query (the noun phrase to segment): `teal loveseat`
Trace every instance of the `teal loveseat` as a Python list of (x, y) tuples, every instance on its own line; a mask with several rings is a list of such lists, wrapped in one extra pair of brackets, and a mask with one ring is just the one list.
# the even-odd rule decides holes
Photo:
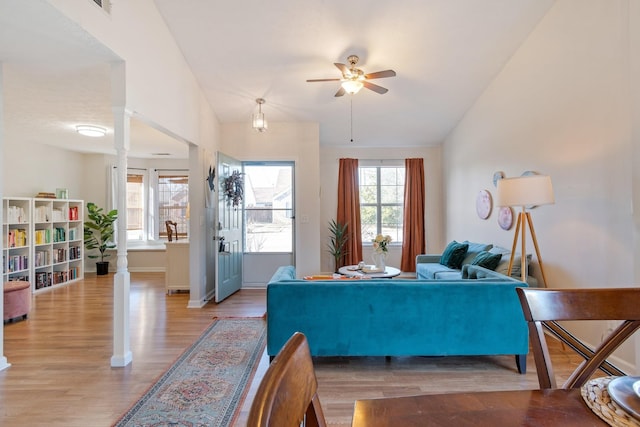
[(478, 266), (467, 265), (463, 268), (461, 280), (380, 279), (364, 280), (309, 280), (297, 279), (293, 265), (280, 267), (267, 285), (267, 354), (273, 358), (293, 333), (297, 331), (306, 334), (313, 356), (422, 356), (515, 355), (519, 373), (526, 373), (526, 356), (528, 352), (528, 332), (515, 289), (527, 284)]

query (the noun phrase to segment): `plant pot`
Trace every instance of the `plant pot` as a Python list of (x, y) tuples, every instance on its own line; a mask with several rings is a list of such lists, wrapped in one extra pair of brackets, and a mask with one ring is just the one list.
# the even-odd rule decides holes
[(104, 261), (102, 262), (96, 262), (96, 267), (97, 275), (104, 275), (108, 274), (109, 267), (109, 263), (108, 261)]

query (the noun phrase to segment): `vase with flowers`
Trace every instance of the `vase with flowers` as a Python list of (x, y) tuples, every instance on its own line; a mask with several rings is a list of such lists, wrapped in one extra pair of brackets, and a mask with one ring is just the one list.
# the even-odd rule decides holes
[(373, 240), (372, 238), (373, 250), (372, 259), (377, 270), (381, 270), (384, 271), (386, 267), (386, 259), (388, 255), (388, 248), (391, 241), (392, 241), (391, 236), (378, 234)]

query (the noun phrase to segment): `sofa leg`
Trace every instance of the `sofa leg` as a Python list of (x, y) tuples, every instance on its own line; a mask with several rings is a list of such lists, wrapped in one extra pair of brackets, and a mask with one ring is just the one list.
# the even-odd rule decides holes
[(520, 374), (526, 374), (526, 361), (527, 355), (525, 354), (521, 354), (519, 355), (515, 355), (517, 369)]

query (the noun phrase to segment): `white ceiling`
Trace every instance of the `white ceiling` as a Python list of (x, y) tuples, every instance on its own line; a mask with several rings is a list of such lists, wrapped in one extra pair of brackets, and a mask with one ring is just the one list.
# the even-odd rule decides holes
[[(250, 121), (258, 96), (267, 99), (262, 109), (269, 122), (319, 121), (321, 144), (372, 147), (437, 145), (446, 137), (552, 5), (555, 0), (368, 0), (339, 1), (335, 0), (244, 0), (240, 1), (174, 0), (154, 0), (221, 123)], [(0, 0), (0, 61), (4, 61), (5, 140), (41, 142), (85, 152), (115, 152), (111, 135), (99, 141), (74, 134), (73, 125), (83, 123), (98, 124), (112, 130), (108, 63), (115, 55), (57, 12), (44, 0)], [(368, 73), (393, 68), (398, 76), (372, 81), (390, 90), (384, 96), (365, 89), (353, 96), (334, 97), (339, 82), (306, 83), (306, 79), (340, 77), (334, 62), (346, 63), (350, 53), (361, 57), (358, 66)], [(186, 145), (167, 137), (143, 123), (132, 120), (131, 157), (153, 157), (151, 153), (165, 152), (184, 159), (187, 155)], [(351, 106), (353, 113), (353, 143), (350, 128)]]

